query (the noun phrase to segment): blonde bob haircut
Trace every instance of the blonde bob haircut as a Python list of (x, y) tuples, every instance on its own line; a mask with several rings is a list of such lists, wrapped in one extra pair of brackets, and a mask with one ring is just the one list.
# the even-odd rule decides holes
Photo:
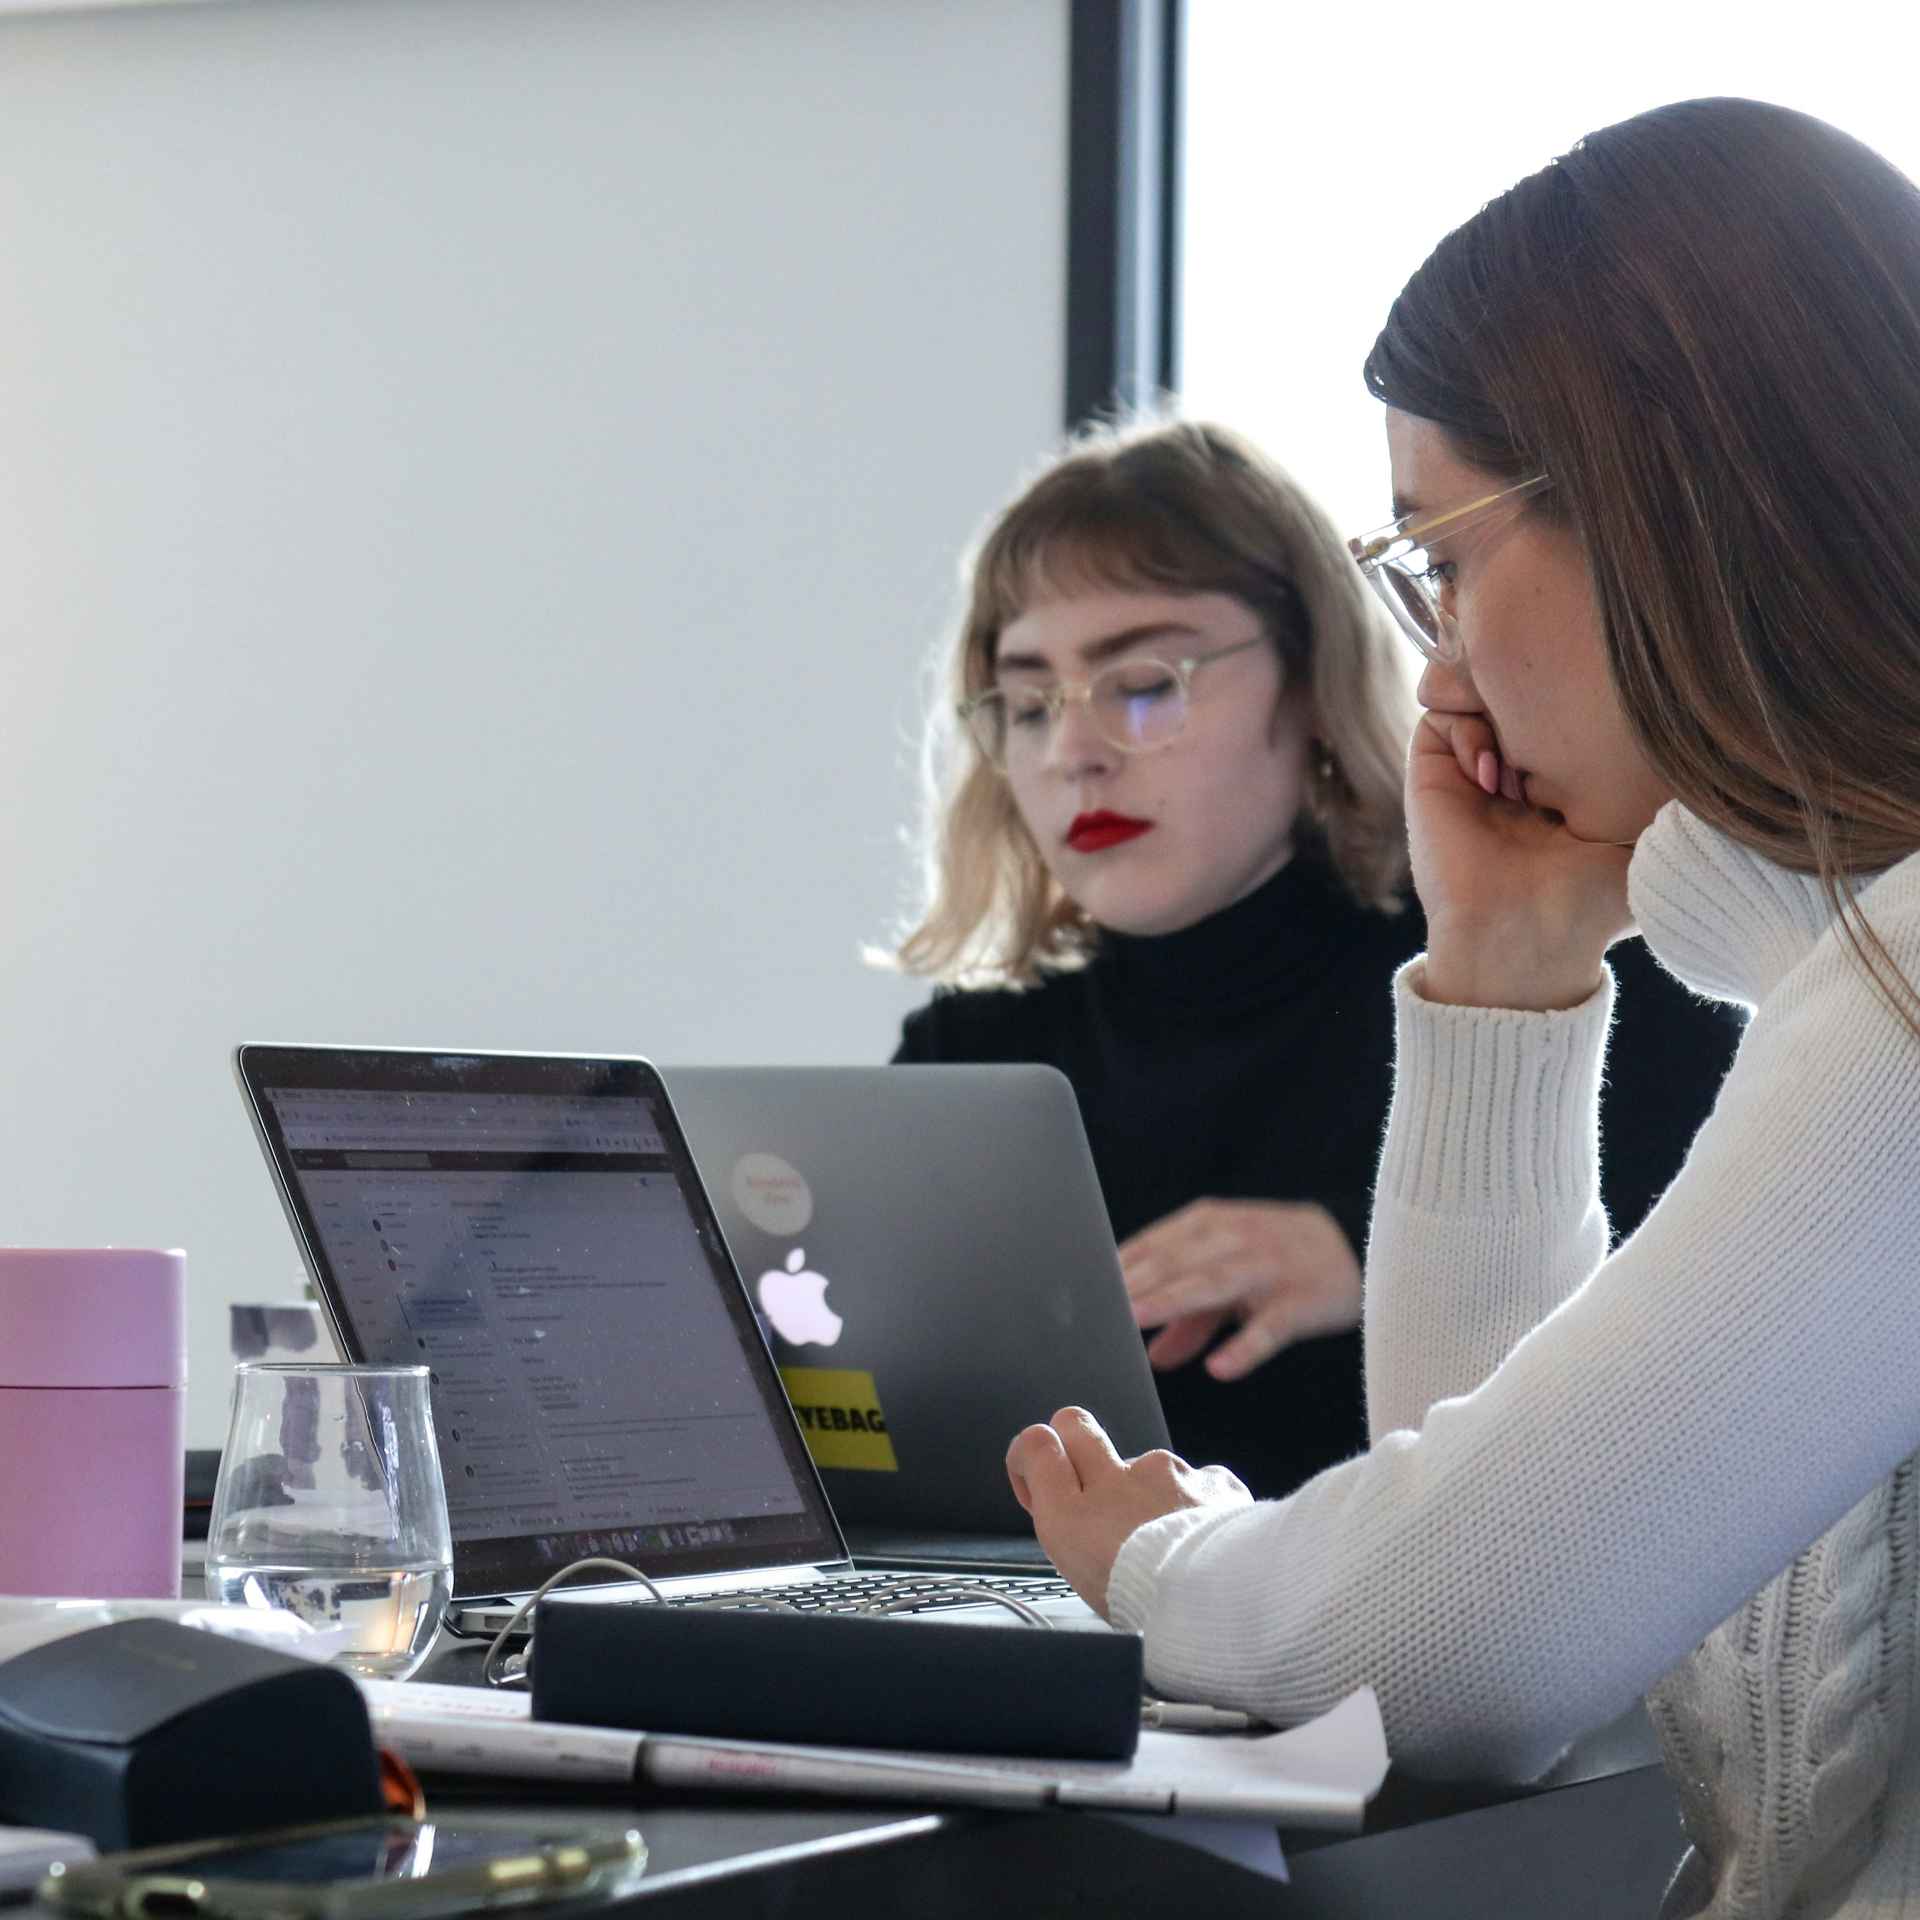
[(1414, 711), (1401, 642), (1320, 507), (1252, 443), (1220, 426), (1155, 417), (1084, 430), (990, 524), (962, 566), (967, 603), (929, 719), (924, 766), (922, 851), (928, 907), (893, 956), (901, 969), (948, 983), (1024, 985), (1087, 960), (1099, 931), (1051, 875), (1002, 775), (982, 756), (955, 718), (959, 703), (992, 685), (999, 636), (1037, 598), (1085, 589), (1230, 594), (1260, 619), (1281, 660), (1284, 688), (1305, 690), (1314, 742), (1302, 839), (1317, 841), (1354, 900), (1391, 913), (1402, 906), (1409, 876), (1402, 782)]

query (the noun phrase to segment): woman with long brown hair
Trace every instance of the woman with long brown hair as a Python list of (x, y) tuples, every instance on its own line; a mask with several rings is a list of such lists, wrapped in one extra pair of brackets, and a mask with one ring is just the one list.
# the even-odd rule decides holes
[[(1366, 1444), (1360, 1352), (1360, 1252), (1391, 1083), (1392, 976), (1425, 940), (1409, 891), (1403, 774), (1415, 714), (1399, 636), (1320, 507), (1247, 439), (1208, 423), (1153, 417), (1083, 432), (996, 515), (967, 565), (968, 595), (935, 708), (928, 907), (898, 957), (948, 987), (906, 1022), (900, 1061), (1050, 1063), (1073, 1082), (1175, 1446), (1229, 1465), (1260, 1493), (1278, 1495)], [(1674, 1172), (1731, 1056), (1734, 1031), (1659, 973), (1642, 949), (1622, 1004), (1640, 1065), (1610, 1089), (1605, 1124), (1617, 1144), (1604, 1197), (1616, 1231), (1630, 1231)]]
[[(1353, 546), (1426, 661), (1407, 789), (1415, 881), (1427, 910), (1428, 948), (1398, 979), (1396, 1085), (1371, 1226), (1365, 1304), (1371, 1450), (1273, 1505), (1162, 1455), (1124, 1464), (1077, 1409), (1017, 1438), (1009, 1462), (1046, 1546), (1092, 1601), (1143, 1633), (1155, 1685), (1290, 1718), (1372, 1683), (1399, 1760), (1431, 1771), (1524, 1776), (1646, 1692), (1695, 1842), (1668, 1899), (1671, 1914), (1892, 1913), (1919, 1907), (1920, 1317), (1912, 1300), (1920, 1210), (1920, 535), (1907, 498), (1920, 463), (1920, 192), (1891, 166), (1831, 126), (1775, 106), (1715, 99), (1662, 108), (1591, 135), (1447, 237), (1400, 295), (1366, 365), (1386, 412), (1397, 518)], [(1631, 924), (1695, 990), (1754, 1009), (1733, 1069), (1679, 1176), (1634, 1237), (1608, 1255), (1595, 1201), (1611, 942)]]

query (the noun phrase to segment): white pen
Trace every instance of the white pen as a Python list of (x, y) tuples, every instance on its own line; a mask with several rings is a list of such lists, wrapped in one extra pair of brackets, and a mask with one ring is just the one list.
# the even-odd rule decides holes
[(1200, 1704), (1149, 1700), (1142, 1705), (1141, 1722), (1143, 1727), (1161, 1730), (1194, 1731), (1244, 1731), (1258, 1724), (1253, 1716), (1241, 1710), (1222, 1709)]
[(919, 1757), (862, 1758), (843, 1754), (770, 1751), (752, 1745), (531, 1721), (522, 1698), (503, 1711), (499, 1696), (476, 1694), (472, 1709), (437, 1704), (426, 1711), (410, 1710), (402, 1695), (374, 1695), (369, 1703), (379, 1737), (415, 1766), (471, 1774), (682, 1788), (761, 1789), (896, 1799), (920, 1799), (938, 1784), (942, 1800), (990, 1806), (1043, 1805), (1051, 1798), (1052, 1783), (1040, 1773), (1024, 1771), (1000, 1774)]
[(442, 1710), (430, 1716), (375, 1700), (371, 1716), (379, 1738), (415, 1767), (503, 1777), (557, 1778), (627, 1785), (640, 1776), (639, 1759), (645, 1736), (631, 1731), (570, 1726), (549, 1728), (522, 1715), (510, 1717), (476, 1713), (469, 1717)]
[(648, 1736), (639, 1761), (639, 1776), (651, 1785), (678, 1788), (722, 1787), (736, 1792), (746, 1787), (895, 1800), (923, 1800), (937, 1787), (939, 1801), (991, 1806), (1040, 1806), (1054, 1797), (1053, 1783), (1037, 1774), (997, 1774), (909, 1758), (864, 1760), (847, 1756), (781, 1753)]

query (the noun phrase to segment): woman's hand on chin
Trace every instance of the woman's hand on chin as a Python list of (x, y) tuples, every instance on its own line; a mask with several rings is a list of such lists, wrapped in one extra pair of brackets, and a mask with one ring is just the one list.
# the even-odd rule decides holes
[[(1220, 1381), (1242, 1379), (1294, 1341), (1351, 1329), (1360, 1322), (1362, 1295), (1361, 1267), (1345, 1232), (1325, 1207), (1315, 1203), (1200, 1199), (1133, 1235), (1118, 1251), (1126, 1287), (1137, 1324), (1161, 1329), (1146, 1350), (1156, 1371), (1184, 1366), (1210, 1347), (1204, 1365)], [(1212, 1345), (1231, 1326), (1231, 1336)]]
[(1501, 764), (1493, 730), (1478, 713), (1428, 712), (1415, 729), (1409, 758), (1407, 804), (1413, 874), (1429, 926), (1423, 997), (1447, 1004), (1553, 1011), (1578, 1005), (1598, 988), (1605, 949), (1633, 927), (1625, 887), (1630, 848), (1579, 840), (1557, 814), (1527, 805), (1514, 772)]
[(1007, 1465), (1014, 1492), (1033, 1519), (1036, 1535), (1058, 1570), (1095, 1611), (1106, 1617), (1110, 1577), (1121, 1547), (1136, 1529), (1149, 1521), (1189, 1507), (1250, 1505), (1252, 1496), (1236, 1476), (1223, 1467), (1195, 1468), (1161, 1449), (1124, 1462), (1092, 1414), (1072, 1406), (1057, 1412), (1050, 1423), (1023, 1429), (1010, 1446)]

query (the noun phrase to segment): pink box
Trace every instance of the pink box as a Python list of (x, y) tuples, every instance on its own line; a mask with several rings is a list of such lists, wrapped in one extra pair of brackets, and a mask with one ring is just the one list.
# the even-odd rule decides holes
[(185, 1393), (185, 1254), (177, 1250), (0, 1248), (0, 1504), (0, 1594), (179, 1598), (181, 1577)]

